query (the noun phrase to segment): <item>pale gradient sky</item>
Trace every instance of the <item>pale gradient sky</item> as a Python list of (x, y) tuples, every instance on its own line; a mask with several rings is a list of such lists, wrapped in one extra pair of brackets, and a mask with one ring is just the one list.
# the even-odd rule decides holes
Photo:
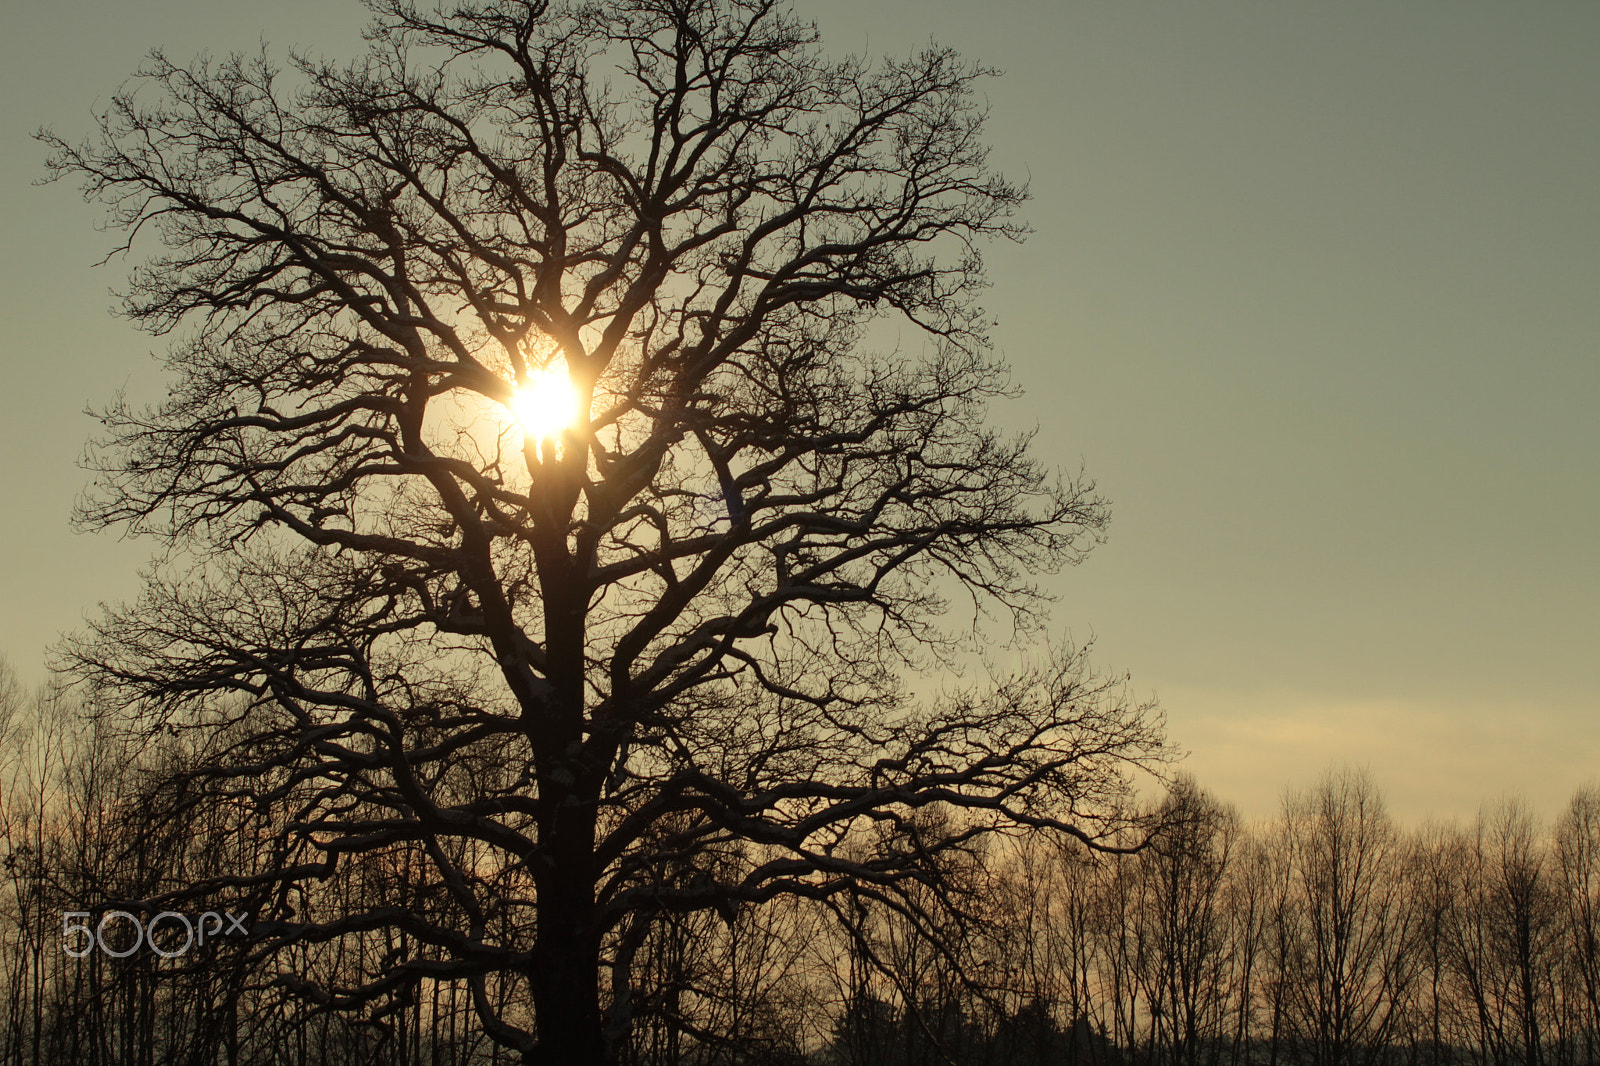
[[(830, 50), (902, 53), (936, 38), (1007, 72), (988, 86), (996, 164), (1033, 184), (1030, 242), (990, 252), (995, 337), (1028, 394), (995, 417), (1039, 432), (1043, 456), (1093, 475), (1116, 507), (1109, 543), (1058, 580), (1056, 623), (1165, 704), (1172, 738), (1192, 749), (1188, 770), (1251, 817), (1272, 815), (1284, 786), (1307, 784), (1332, 762), (1367, 763), (1401, 817), (1470, 816), (1481, 801), (1519, 790), (1548, 816), (1600, 765), (1600, 2), (1237, 2), (905, 3), (829, 0), (800, 7), (819, 21)], [(43, 678), (43, 649), (102, 601), (131, 597), (149, 545), (69, 533), (66, 515), (86, 476), (73, 465), (93, 424), (80, 411), (125, 386), (135, 398), (160, 389), (153, 341), (107, 315), (115, 271), (88, 269), (110, 242), (69, 187), (32, 188), (43, 154), (27, 135), (41, 123), (73, 136), (152, 45), (179, 57), (271, 45), (351, 55), (367, 13), (354, 3), (64, 0), (11, 11), (0, 62), (0, 218), (3, 222), (0, 463), (0, 648), (29, 681)]]

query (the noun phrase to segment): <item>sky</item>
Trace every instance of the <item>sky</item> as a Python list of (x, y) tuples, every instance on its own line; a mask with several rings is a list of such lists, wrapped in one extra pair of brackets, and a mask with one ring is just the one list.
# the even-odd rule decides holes
[[(1159, 698), (1188, 772), (1251, 819), (1272, 817), (1284, 794), (1337, 765), (1368, 766), (1400, 819), (1471, 818), (1481, 803), (1518, 793), (1547, 818), (1600, 772), (1600, 69), (1600, 4), (1406, 0), (958, 2), (829, 1), (798, 4), (833, 53), (904, 54), (937, 40), (1005, 73), (985, 84), (996, 167), (1031, 184), (1030, 240), (989, 250), (994, 339), (1026, 395), (995, 410), (996, 423), (1036, 431), (1041, 457), (1094, 478), (1115, 509), (1107, 543), (1080, 566), (1050, 579), (1058, 639), (1093, 640), (1099, 665), (1129, 672), (1139, 695)], [(353, 56), (367, 12), (357, 4), (301, 0), (59, 0), (12, 11), (0, 53), (0, 366), (0, 568), (0, 649), (26, 681), (44, 680), (45, 648), (105, 603), (133, 598), (153, 544), (70, 530), (69, 510), (88, 477), (76, 464), (95, 422), (83, 412), (123, 388), (135, 400), (160, 393), (159, 342), (111, 316), (118, 267), (91, 269), (113, 243), (71, 186), (36, 187), (44, 152), (29, 136), (40, 125), (74, 138), (152, 46), (177, 59), (259, 46)]]

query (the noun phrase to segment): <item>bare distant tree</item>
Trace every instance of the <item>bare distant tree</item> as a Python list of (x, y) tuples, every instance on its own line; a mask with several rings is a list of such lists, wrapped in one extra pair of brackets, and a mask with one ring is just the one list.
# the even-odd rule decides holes
[(1407, 868), (1411, 899), (1417, 923), (1417, 948), (1420, 966), (1416, 1000), (1416, 1020), (1411, 1033), (1413, 1041), (1424, 1049), (1423, 1061), (1433, 1066), (1449, 1061), (1469, 1044), (1470, 1027), (1464, 1024), (1457, 992), (1457, 931), (1462, 919), (1463, 890), (1470, 843), (1456, 825), (1429, 822), (1415, 835)]
[(1570, 970), (1577, 978), (1568, 996), (1576, 1004), (1583, 1062), (1600, 1061), (1600, 788), (1589, 786), (1578, 790), (1557, 823), (1555, 837), (1555, 854), (1563, 908), (1566, 949)]
[(1145, 981), (1152, 1014), (1150, 1041), (1151, 1061), (1176, 1066), (1198, 1066), (1203, 1057), (1214, 1055), (1221, 1043), (1235, 970), (1234, 941), (1227, 910), (1229, 877), (1233, 872), (1240, 835), (1237, 814), (1207, 794), (1190, 777), (1180, 777), (1160, 809), (1161, 834), (1134, 860), (1141, 885), (1143, 906), (1139, 917), (1150, 943)]
[(1271, 994), (1262, 995), (1269, 984), (1270, 939), (1275, 908), (1273, 855), (1262, 835), (1241, 828), (1232, 873), (1227, 879), (1225, 905), (1229, 921), (1232, 960), (1229, 1005), (1231, 1010), (1226, 1041), (1230, 1066), (1249, 1060), (1258, 1043), (1263, 1007), (1270, 1007)]
[(1287, 1022), (1303, 1060), (1316, 1066), (1334, 1066), (1375, 1061), (1385, 1053), (1400, 1021), (1416, 970), (1415, 925), (1403, 876), (1403, 845), (1374, 782), (1366, 771), (1343, 770), (1329, 773), (1317, 786), (1285, 799), (1284, 827), (1288, 868), (1279, 979), (1284, 983)]
[(1484, 1056), (1499, 1062), (1536, 1066), (1544, 1060), (1545, 1024), (1552, 1004), (1558, 908), (1553, 875), (1548, 867), (1547, 840), (1524, 803), (1508, 799), (1483, 810), (1470, 837), (1457, 890), (1461, 898), (1458, 959), (1468, 1006), (1476, 1022), (1474, 1037)]
[[(632, 0), (604, 6), (501, 0), (433, 13), (378, 0), (371, 51), (349, 67), (298, 59), (287, 73), (248, 57), (183, 66), (156, 54), (85, 145), (49, 136), (56, 176), (80, 180), (129, 238), (165, 242), (133, 275), (126, 311), (156, 333), (173, 333), (171, 398), (147, 411), (112, 405), (83, 522), (152, 534), (174, 550), (137, 605), (110, 613), (68, 658), (133, 728), (199, 731), (193, 764), (167, 780), (172, 801), (231, 811), (257, 859), (198, 886), (169, 876), (151, 901), (185, 891), (230, 891), (259, 902), (259, 953), (284, 952), (279, 984), (328, 1011), (414, 1001), (429, 981), (465, 987), (484, 1031), (531, 1062), (584, 1066), (613, 1060), (628, 1036), (639, 952), (662, 922), (786, 897), (868, 896), (925, 933), (938, 929), (941, 860), (993, 829), (1045, 829), (1100, 846), (1115, 841), (1126, 771), (1160, 757), (1158, 721), (1073, 655), (987, 690), (913, 703), (896, 674), (949, 662), (992, 620), (1006, 633), (1036, 631), (1039, 573), (1080, 559), (1107, 516), (1089, 483), (1060, 479), (983, 422), (984, 402), (1009, 388), (985, 338), (980, 244), (1023, 235), (1012, 216), (1025, 191), (988, 170), (974, 83), (987, 72), (940, 48), (879, 66), (822, 57), (813, 28), (768, 0)], [(504, 417), (552, 375), (574, 391), (561, 430)], [(867, 330), (881, 319), (909, 329), (904, 350), (874, 352)], [(892, 847), (852, 852), (867, 827), (888, 824)], [(366, 869), (365, 896), (318, 888)], [(373, 965), (316, 965), (318, 943)]]

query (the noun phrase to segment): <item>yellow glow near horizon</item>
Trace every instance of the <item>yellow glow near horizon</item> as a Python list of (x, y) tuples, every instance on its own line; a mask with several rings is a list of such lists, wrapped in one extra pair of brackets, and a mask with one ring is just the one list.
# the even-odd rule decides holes
[(564, 363), (558, 362), (532, 374), (526, 384), (517, 388), (511, 406), (517, 421), (528, 436), (540, 441), (556, 438), (575, 422), (578, 411), (578, 394), (572, 383)]

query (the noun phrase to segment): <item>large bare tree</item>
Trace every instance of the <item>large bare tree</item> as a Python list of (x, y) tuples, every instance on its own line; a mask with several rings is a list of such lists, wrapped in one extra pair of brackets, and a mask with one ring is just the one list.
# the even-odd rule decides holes
[[(357, 1009), (435, 981), (467, 987), (483, 1030), (533, 1063), (596, 1064), (615, 1058), (638, 1002), (633, 961), (659, 921), (799, 895), (848, 917), (847, 895), (868, 895), (930, 931), (945, 857), (992, 830), (1040, 829), (1113, 845), (1128, 771), (1161, 757), (1158, 721), (1072, 654), (987, 687), (914, 701), (902, 680), (970, 652), (982, 633), (1033, 634), (1040, 620), (1036, 575), (1081, 558), (1107, 519), (1091, 485), (1042, 468), (1021, 438), (985, 427), (984, 403), (1010, 388), (985, 339), (980, 245), (1023, 235), (1013, 213), (1026, 191), (989, 170), (974, 83), (987, 73), (942, 48), (878, 65), (824, 57), (812, 27), (769, 0), (630, 0), (604, 5), (498, 0), (433, 13), (379, 0), (368, 53), (354, 64), (239, 57), (181, 65), (156, 54), (84, 144), (50, 136), (55, 175), (82, 182), (136, 249), (162, 242), (130, 276), (126, 313), (172, 343), (170, 399), (149, 409), (110, 406), (82, 520), (160, 537), (170, 553), (138, 604), (110, 613), (68, 652), (102, 708), (145, 730), (193, 731), (195, 759), (170, 774), (168, 802), (230, 809), (260, 855), (251, 868), (161, 893), (234, 891), (258, 904), (258, 952), (301, 960), (274, 980), (325, 1009)], [(316, 966), (314, 948), (382, 934), (390, 946), (370, 967)], [(318, 895), (318, 884), (354, 876), (362, 891)]]

